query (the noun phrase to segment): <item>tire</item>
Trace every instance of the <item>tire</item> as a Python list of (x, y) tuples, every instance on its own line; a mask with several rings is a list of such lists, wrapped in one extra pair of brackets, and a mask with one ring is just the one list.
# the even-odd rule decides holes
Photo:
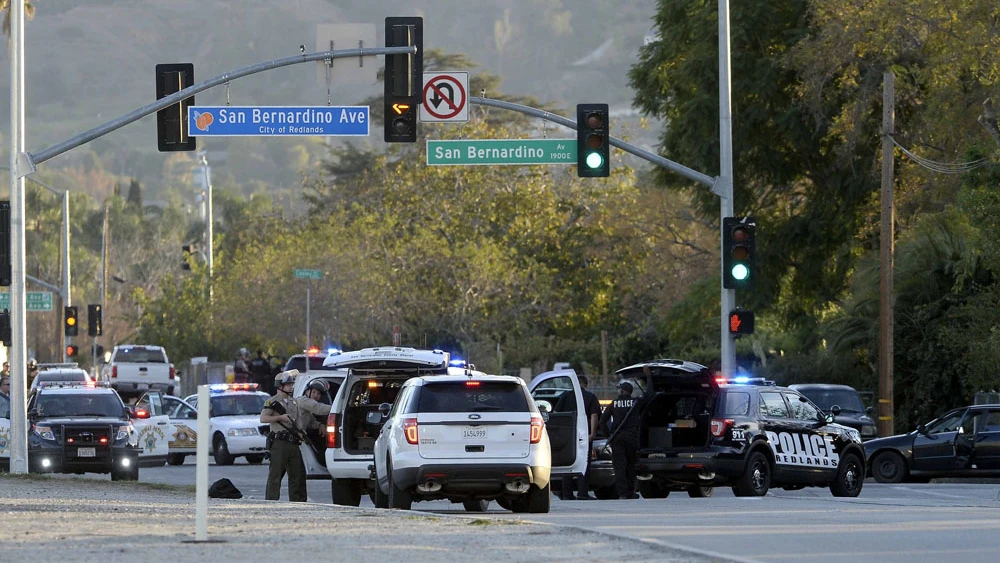
[(167, 464), (172, 466), (176, 466), (183, 465), (186, 456), (183, 454), (168, 454), (167, 459)]
[(358, 507), (360, 505), (361, 493), (361, 488), (354, 480), (346, 479), (333, 479), (331, 487), (332, 493), (332, 502), (337, 505)]
[(387, 466), (387, 470), (389, 489), (389, 508), (403, 510), (410, 510), (412, 503), (412, 497), (409, 491), (397, 488), (393, 478), (391, 460), (388, 460)]
[(883, 451), (875, 456), (872, 460), (871, 465), (872, 474), (877, 482), (882, 483), (900, 483), (908, 476), (908, 469), (902, 456), (897, 453), (890, 451)]
[(540, 488), (535, 485), (531, 485), (528, 491), (514, 501), (511, 508), (514, 513), (547, 513), (550, 511), (551, 499), (550, 485), (546, 485), (544, 488)]
[(137, 465), (129, 468), (120, 470), (112, 468), (111, 473), (111, 481), (138, 481), (139, 477), (139, 470)]
[(483, 499), (479, 500), (467, 500), (463, 501), (463, 506), (467, 512), (487, 512), (490, 501)]
[(714, 492), (714, 488), (710, 486), (691, 486), (687, 488), (688, 497), (695, 498), (707, 498), (712, 497)]
[(374, 473), (375, 477), (374, 490), (372, 494), (372, 501), (376, 508), (381, 508), (385, 509), (389, 507), (389, 502), (388, 495), (382, 491), (379, 485), (377, 475), (377, 464)]
[(257, 465), (261, 464), (263, 461), (265, 456), (262, 454), (255, 454), (251, 455), (246, 455), (245, 457), (248, 463), (248, 464)]
[(618, 498), (618, 494), (616, 489), (613, 485), (608, 487), (603, 487), (595, 488), (594, 491), (595, 496), (600, 500), (609, 500)]
[(216, 465), (225, 466), (231, 465), (234, 463), (235, 457), (230, 454), (225, 438), (218, 434), (213, 443), (214, 458)]
[(770, 487), (771, 471), (769, 462), (766, 456), (758, 450), (751, 454), (748, 460), (745, 472), (738, 480), (732, 490), (736, 496), (746, 497), (751, 496), (765, 496)]
[(864, 464), (856, 454), (848, 453), (842, 457), (840, 461), (836, 479), (830, 486), (831, 493), (836, 497), (857, 497), (860, 493), (862, 489), (865, 476)]
[(502, 508), (506, 510), (512, 510), (513, 505), (511, 501), (508, 497), (498, 497), (495, 502)]
[[(663, 499), (668, 497), (671, 491), (666, 487), (652, 481), (637, 481), (637, 491), (644, 499)], [(617, 492), (615, 497), (617, 499)]]

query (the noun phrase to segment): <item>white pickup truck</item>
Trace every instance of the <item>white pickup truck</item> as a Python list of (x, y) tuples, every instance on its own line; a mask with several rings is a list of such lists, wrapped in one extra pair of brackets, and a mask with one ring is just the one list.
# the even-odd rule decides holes
[(178, 385), (174, 366), (169, 361), (165, 351), (161, 346), (143, 345), (118, 345), (113, 349), (110, 361), (102, 370), (101, 379), (108, 382), (126, 400), (130, 397), (140, 395), (148, 391), (159, 391), (168, 395), (174, 395)]

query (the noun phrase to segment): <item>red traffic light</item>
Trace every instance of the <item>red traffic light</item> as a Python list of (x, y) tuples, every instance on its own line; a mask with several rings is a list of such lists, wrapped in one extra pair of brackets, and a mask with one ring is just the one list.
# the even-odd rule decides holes
[(729, 330), (730, 334), (752, 334), (754, 331), (754, 315), (752, 311), (735, 310), (730, 312), (729, 317)]
[(66, 348), (66, 355), (69, 357), (76, 357), (76, 356), (78, 352), (78, 347), (75, 345), (67, 345)]

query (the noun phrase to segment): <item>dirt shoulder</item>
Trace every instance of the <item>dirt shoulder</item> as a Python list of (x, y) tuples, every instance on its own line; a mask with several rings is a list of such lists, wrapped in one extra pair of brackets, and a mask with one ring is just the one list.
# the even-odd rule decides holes
[(0, 474), (0, 514), (3, 522), (0, 558), (8, 561), (133, 563), (140, 561), (200, 562), (205, 561), (255, 561), (279, 563), (290, 558), (327, 561), (391, 561), (405, 558), (408, 563), (455, 560), (523, 561), (616, 560), (676, 562), (706, 562), (714, 559), (657, 545), (572, 528), (480, 517), (436, 516), (409, 512), (281, 502), (209, 499), (208, 543), (194, 543), (195, 503), (193, 488), (75, 479), (57, 479)]

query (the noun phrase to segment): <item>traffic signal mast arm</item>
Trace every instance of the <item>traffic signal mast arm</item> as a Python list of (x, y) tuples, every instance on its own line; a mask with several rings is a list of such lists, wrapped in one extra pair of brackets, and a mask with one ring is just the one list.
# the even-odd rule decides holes
[(16, 173), (17, 177), (22, 177), (34, 172), (38, 165), (52, 158), (181, 101), (196, 94), (214, 87), (229, 83), (239, 78), (287, 66), (309, 62), (374, 55), (416, 54), (417, 47), (383, 47), (381, 48), (346, 49), (303, 54), (264, 62), (237, 69), (184, 89), (133, 111), (123, 116), (91, 129), (71, 138), (34, 153), (29, 152), (21, 153)]

